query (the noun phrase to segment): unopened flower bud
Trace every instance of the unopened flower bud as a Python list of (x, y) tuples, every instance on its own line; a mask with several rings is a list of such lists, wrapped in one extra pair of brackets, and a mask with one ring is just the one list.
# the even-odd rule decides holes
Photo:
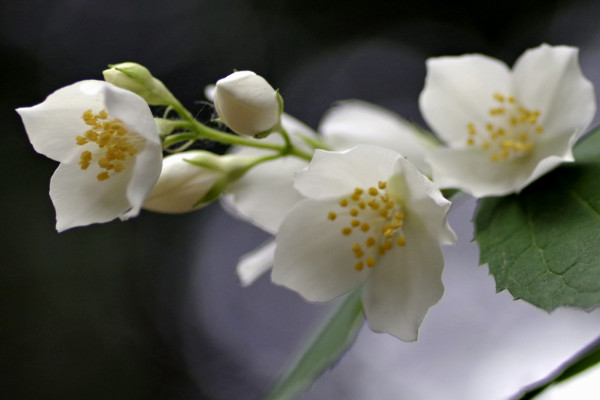
[(143, 208), (152, 211), (172, 214), (189, 212), (204, 207), (220, 196), (227, 185), (242, 176), (254, 163), (255, 158), (250, 158), (231, 155), (220, 156), (207, 151), (195, 150), (171, 155), (163, 159), (162, 170), (158, 181), (144, 204)]
[(251, 71), (237, 71), (217, 82), (214, 93), (214, 104), (220, 120), (235, 132), (241, 135), (254, 136), (267, 132), (278, 125), (282, 109), (282, 103), (279, 95), (264, 78)]
[(142, 97), (149, 105), (168, 105), (173, 104), (174, 100), (173, 96), (161, 81), (155, 78), (145, 66), (132, 62), (125, 62), (109, 66), (111, 67), (103, 71), (104, 80), (117, 86), (131, 91)]

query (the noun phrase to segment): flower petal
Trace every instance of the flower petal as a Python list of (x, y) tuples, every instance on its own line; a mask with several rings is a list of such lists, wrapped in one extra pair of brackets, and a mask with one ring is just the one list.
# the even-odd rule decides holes
[(248, 172), (240, 179), (229, 186), (226, 190), (226, 194), (222, 198), (222, 203), (227, 211), (238, 217), (250, 222), (270, 233), (275, 234), (281, 222), (291, 207), (302, 199), (300, 195), (293, 187), (293, 174), (307, 165), (305, 161), (296, 158), (286, 157), (257, 165)]
[(533, 173), (540, 159), (535, 157), (529, 157), (522, 160), (509, 161), (501, 161), (494, 163), (490, 160), (490, 155), (477, 149), (469, 148), (465, 149), (439, 149), (434, 151), (428, 160), (433, 168), (433, 179), (440, 188), (458, 188), (476, 197), (493, 196), (501, 196), (522, 190), (533, 178)]
[(485, 125), (489, 117), (488, 110), (494, 106), (493, 94), (497, 92), (508, 93), (511, 88), (511, 72), (505, 64), (495, 59), (478, 54), (455, 57), (440, 57), (427, 60), (427, 74), (424, 88), (419, 98), (420, 110), (425, 120), (439, 136), (443, 140), (451, 146), (464, 147), (467, 134), (467, 125), (471, 123)]
[(580, 136), (591, 122), (595, 114), (596, 108), (593, 84), (583, 76), (578, 61), (578, 48), (563, 46), (549, 46), (545, 44), (527, 51), (516, 61), (514, 68), (514, 93), (525, 107), (540, 110), (539, 122), (545, 128), (540, 140), (555, 136), (566, 135)]
[(84, 80), (59, 89), (48, 96), (45, 101), (32, 107), (27, 107), (16, 109), (22, 119), (30, 141), (37, 152), (60, 162), (71, 162), (79, 157), (80, 151), (75, 144), (75, 138), (85, 132), (88, 128), (82, 118), (83, 112), (91, 108), (95, 113), (104, 108), (103, 97), (103, 87), (109, 83), (93, 80)]
[(431, 175), (430, 167), (425, 161), (425, 156), (436, 144), (433, 140), (425, 137), (410, 123), (395, 113), (369, 103), (357, 100), (342, 101), (327, 112), (321, 121), (318, 131), (322, 133), (327, 143), (336, 150), (345, 150), (359, 144), (368, 144), (379, 145), (396, 151), (404, 156), (426, 175)]
[(336, 201), (330, 200), (323, 201), (305, 200), (296, 205), (289, 213), (281, 225), (276, 239), (277, 245), (272, 273), (273, 282), (287, 287), (298, 292), (309, 301), (329, 301), (349, 291), (360, 284), (368, 274), (367, 270), (358, 271), (354, 269), (356, 259), (351, 249), (353, 239), (349, 236), (344, 236), (338, 228), (350, 220), (350, 216), (339, 216), (337, 220), (333, 222), (327, 219), (328, 212), (337, 205)]
[(396, 160), (401, 157), (397, 152), (378, 146), (362, 145), (345, 151), (333, 152), (318, 150), (314, 154), (310, 169), (304, 170), (297, 174), (294, 185), (304, 196), (314, 199), (337, 198), (351, 193), (355, 187), (363, 187), (366, 181), (371, 186), (379, 181), (387, 179), (393, 172)]
[(272, 267), (273, 263), (276, 246), (276, 242), (274, 240), (270, 240), (251, 252), (246, 254), (240, 258), (236, 269), (236, 273), (241, 285), (245, 287), (255, 282), (258, 278)]
[(423, 220), (423, 224), (429, 235), (436, 238), (439, 243), (444, 244), (452, 244), (456, 243), (457, 238), (455, 233), (450, 227), (446, 219), (446, 215), (450, 208), (451, 204), (441, 193), (435, 184), (421, 173), (410, 162), (400, 157), (397, 161), (397, 171), (404, 176), (405, 185), (408, 189), (404, 197), (404, 206), (408, 214), (415, 216), (426, 216)]
[(83, 171), (76, 165), (61, 163), (53, 175), (50, 182), (50, 196), (56, 211), (56, 228), (58, 232), (77, 226), (84, 226), (94, 223), (99, 223), (111, 221), (128, 210), (130, 206), (126, 196), (126, 188), (132, 172), (131, 167), (101, 182), (96, 179), (99, 168), (93, 165), (87, 170)]
[(428, 309), (439, 301), (444, 291), (441, 277), (443, 268), (443, 256), (437, 238), (427, 235), (427, 229), (419, 218), (406, 218), (404, 228), (407, 244), (403, 247), (396, 247), (378, 259), (377, 264), (371, 272), (363, 293), (363, 303), (368, 323), (372, 331), (389, 333), (405, 341), (413, 341), (417, 339), (418, 331)]
[[(291, 207), (303, 198), (293, 186), (293, 178), (295, 173), (305, 167), (308, 163), (300, 158), (286, 157), (261, 164), (253, 168), (237, 181), (233, 183), (227, 188), (226, 193), (221, 199), (224, 208), (233, 215), (249, 222), (270, 233), (275, 234), (281, 222)], [(316, 135), (310, 128), (294, 118), (286, 114), (282, 114), (282, 124), (289, 134), (292, 142), (295, 146), (305, 151), (312, 152), (312, 148), (302, 140), (302, 135), (313, 139)], [(243, 156), (250, 155), (271, 154), (271, 151), (248, 147), (236, 146), (229, 153)], [(284, 144), (283, 138), (276, 132), (261, 140), (272, 143)]]

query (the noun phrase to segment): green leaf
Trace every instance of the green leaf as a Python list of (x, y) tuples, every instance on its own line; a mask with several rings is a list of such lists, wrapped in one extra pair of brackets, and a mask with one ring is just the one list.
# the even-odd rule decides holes
[(347, 349), (354, 341), (364, 321), (361, 300), (361, 290), (357, 290), (347, 296), (325, 320), (315, 336), (309, 340), (307, 345), (272, 389), (266, 400), (278, 400), (291, 399), (307, 388), (324, 372), (331, 367), (340, 359)]
[(503, 197), (484, 198), (480, 201), (475, 219), (476, 238), (480, 249), (480, 264), (487, 263), (496, 281), (497, 291), (508, 290), (515, 299), (522, 299), (548, 311), (560, 306), (574, 306), (590, 309), (600, 304), (600, 131), (596, 130), (578, 145), (575, 151), (578, 162), (566, 164), (535, 182), (519, 194)]

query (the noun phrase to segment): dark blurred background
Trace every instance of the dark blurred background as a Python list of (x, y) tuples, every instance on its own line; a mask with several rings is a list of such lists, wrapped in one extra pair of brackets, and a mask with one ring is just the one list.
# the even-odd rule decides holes
[(600, 4), (573, 0), (533, 2), (506, 0), (501, 2), (426, 0), (410, 2), (399, 1), (173, 0), (168, 1), (4, 0), (0, 3), (1, 94), (0, 109), (2, 132), (0, 183), (1, 240), (0, 309), (0, 399), (257, 399), (323, 308), (306, 304), (295, 294), (273, 286), (266, 276), (250, 288), (241, 289), (236, 282), (234, 270), (237, 258), (268, 238), (265, 234), (226, 215), (215, 205), (189, 215), (167, 216), (144, 212), (136, 220), (77, 228), (58, 235), (54, 228), (54, 212), (48, 194), (49, 179), (57, 164), (33, 152), (14, 108), (38, 104), (52, 91), (81, 79), (101, 79), (101, 72), (110, 62), (135, 61), (144, 64), (192, 110), (200, 109), (204, 87), (236, 69), (251, 69), (267, 78), (285, 97), (286, 111), (315, 128), (321, 115), (336, 99), (359, 98), (382, 105), (420, 123), (417, 100), (425, 75), (424, 60), (430, 56), (481, 52), (512, 63), (524, 50), (544, 42), (580, 46), (583, 71), (598, 85), (600, 78)]

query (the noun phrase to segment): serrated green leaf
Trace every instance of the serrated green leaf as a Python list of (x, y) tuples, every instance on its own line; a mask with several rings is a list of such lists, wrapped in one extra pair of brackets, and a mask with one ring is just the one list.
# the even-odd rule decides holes
[(275, 385), (265, 400), (277, 400), (292, 399), (307, 388), (324, 372), (335, 364), (342, 356), (355, 339), (364, 321), (361, 299), (361, 291), (357, 290), (347, 296), (331, 314), (326, 317), (324, 323), (292, 364)]
[(600, 304), (600, 162), (590, 162), (600, 160), (600, 134), (596, 131), (579, 144), (575, 152), (578, 162), (564, 165), (531, 185), (518, 195), (497, 198), (485, 198), (480, 201), (475, 219), (476, 232), (475, 236), (480, 248), (480, 264), (489, 264), (490, 272), (495, 277), (497, 292), (506, 289), (517, 299), (522, 299), (548, 311), (560, 306), (575, 306), (589, 309)]

